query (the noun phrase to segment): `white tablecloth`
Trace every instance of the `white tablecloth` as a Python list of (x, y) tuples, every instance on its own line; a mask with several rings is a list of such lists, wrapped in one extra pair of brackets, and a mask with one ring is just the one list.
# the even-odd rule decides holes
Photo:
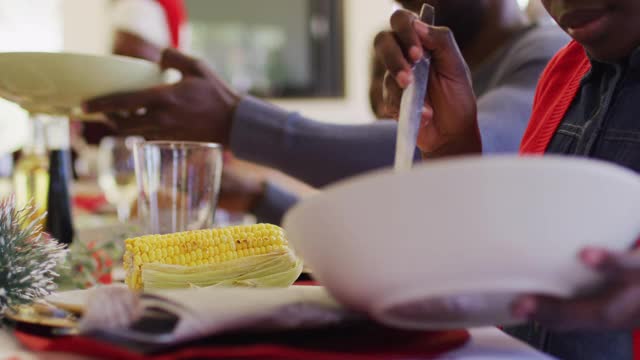
[[(514, 359), (531, 360), (552, 360), (552, 358), (541, 353), (535, 350), (523, 343), (503, 333), (499, 330), (495, 328), (480, 328), (471, 330), (471, 340), (465, 347), (441, 356), (441, 359), (490, 360)], [(21, 348), (7, 331), (6, 329), (0, 329), (0, 360), (8, 359), (23, 360), (73, 360), (88, 359), (81, 357), (73, 357), (67, 354), (31, 353)]]

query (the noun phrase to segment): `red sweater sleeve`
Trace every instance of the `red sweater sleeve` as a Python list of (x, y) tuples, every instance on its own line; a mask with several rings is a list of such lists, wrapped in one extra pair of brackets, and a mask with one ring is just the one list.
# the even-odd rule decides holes
[(591, 67), (590, 63), (582, 46), (573, 40), (560, 51), (550, 62), (542, 75), (536, 90), (531, 118), (522, 140), (520, 150), (520, 154), (543, 154), (570, 106), (579, 89), (581, 80)]

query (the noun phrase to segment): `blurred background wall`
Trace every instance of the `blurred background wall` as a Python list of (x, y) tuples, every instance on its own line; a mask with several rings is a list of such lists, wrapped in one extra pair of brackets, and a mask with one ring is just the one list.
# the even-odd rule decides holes
[[(111, 33), (109, 13), (111, 0), (0, 0), (0, 51), (25, 50), (60, 50), (88, 53), (108, 53), (111, 41)], [(272, 99), (275, 103), (288, 109), (301, 112), (318, 120), (339, 123), (359, 123), (372, 121), (374, 117), (370, 109), (368, 97), (369, 74), (373, 39), (376, 33), (387, 26), (389, 17), (395, 7), (393, 0), (342, 0), (343, 20), (342, 40), (344, 52), (342, 57), (344, 86), (343, 96), (335, 97)], [(216, 0), (199, 0), (211, 5), (212, 9), (223, 2)], [(256, 4), (268, 6), (269, 0), (253, 0)], [(525, 7), (529, 0), (519, 0), (520, 4)]]
[[(387, 25), (393, 6), (393, 0), (344, 0), (344, 33), (345, 97), (341, 99), (315, 99), (275, 100), (276, 103), (289, 109), (299, 111), (318, 120), (342, 123), (363, 122), (371, 121), (374, 117), (369, 109), (367, 91), (372, 40), (376, 33)], [(60, 0), (62, 4), (62, 12), (64, 20), (64, 50), (96, 53), (107, 52), (110, 41), (108, 11), (110, 0)], [(261, 0), (254, 2), (267, 5), (270, 0)], [(209, 0), (213, 4), (216, 0)]]

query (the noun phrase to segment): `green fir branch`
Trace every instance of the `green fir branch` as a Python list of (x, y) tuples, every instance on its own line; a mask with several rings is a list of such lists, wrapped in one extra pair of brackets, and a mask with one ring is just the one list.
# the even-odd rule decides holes
[(56, 284), (54, 280), (58, 275), (56, 269), (63, 260), (66, 253), (65, 246), (42, 231), (41, 221), (45, 215), (36, 216), (37, 210), (33, 205), (29, 205), (22, 209), (16, 209), (15, 197), (10, 197), (0, 202), (0, 319), (6, 309), (30, 303), (48, 295), (56, 289)]

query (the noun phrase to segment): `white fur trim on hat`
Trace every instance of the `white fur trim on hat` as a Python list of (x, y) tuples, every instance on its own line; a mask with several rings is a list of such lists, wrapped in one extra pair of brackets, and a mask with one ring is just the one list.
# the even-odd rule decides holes
[(136, 35), (153, 44), (161, 48), (171, 47), (171, 38), (166, 13), (160, 4), (153, 0), (117, 0), (114, 5), (112, 15), (112, 21), (114, 30), (126, 31)]

